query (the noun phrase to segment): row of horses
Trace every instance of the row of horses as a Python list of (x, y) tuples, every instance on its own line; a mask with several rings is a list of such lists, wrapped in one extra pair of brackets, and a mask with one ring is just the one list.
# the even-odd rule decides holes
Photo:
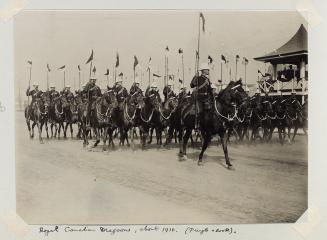
[[(282, 145), (287, 137), (288, 141), (294, 141), (298, 129), (302, 128), (306, 133), (307, 125), (307, 102), (302, 106), (295, 97), (283, 97), (279, 96), (271, 98), (258, 96), (249, 97), (244, 90), (240, 81), (235, 82), (231, 81), (225, 89), (214, 95), (209, 108), (200, 113), (196, 98), (196, 90), (191, 94), (187, 94), (179, 100), (174, 97), (162, 103), (159, 95), (151, 94), (145, 97), (138, 93), (128, 96), (122, 103), (117, 101), (115, 92), (111, 89), (105, 92), (90, 105), (78, 95), (70, 102), (63, 95), (51, 100), (46, 91), (31, 105), (25, 109), (25, 117), (31, 139), (34, 135), (34, 127), (37, 126), (40, 142), (43, 143), (42, 130), (44, 126), (49, 139), (48, 124), (51, 129), (51, 136), (60, 138), (61, 130), (66, 138), (69, 126), (73, 138), (73, 124), (78, 124), (78, 131), (77, 136), (83, 139), (83, 145), (91, 148), (96, 147), (102, 139), (104, 151), (109, 146), (114, 147), (114, 136), (117, 131), (120, 145), (134, 143), (137, 129), (139, 130), (139, 136), (141, 147), (146, 149), (146, 145), (152, 143), (152, 135), (155, 130), (156, 141), (160, 146), (163, 142), (163, 131), (166, 136), (164, 145), (169, 146), (174, 138), (179, 144), (179, 152), (180, 160), (187, 159), (186, 151), (188, 142), (192, 136), (192, 131), (196, 131), (196, 136), (200, 137), (202, 146), (197, 163), (202, 166), (203, 155), (209, 144), (213, 135), (218, 135), (224, 152), (226, 165), (229, 169), (232, 166), (229, 159), (227, 145), (232, 136), (238, 141), (246, 139), (253, 142), (258, 141), (270, 141), (276, 128)], [(94, 144), (89, 144), (90, 134), (93, 133), (95, 140)], [(293, 136), (291, 136), (291, 129), (294, 129)]]

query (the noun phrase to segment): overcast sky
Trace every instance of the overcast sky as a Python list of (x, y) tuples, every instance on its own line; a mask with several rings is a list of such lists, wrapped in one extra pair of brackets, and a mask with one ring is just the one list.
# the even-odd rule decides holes
[[(149, 58), (152, 58), (152, 72), (164, 75), (165, 47), (169, 46), (169, 73), (177, 76), (178, 70), (182, 75), (181, 56), (177, 54), (179, 47), (184, 50), (185, 75), (185, 82), (187, 87), (194, 73), (195, 53), (197, 46), (199, 12), (195, 11), (22, 11), (15, 17), (14, 28), (15, 50), (15, 76), (16, 86), (25, 90), (28, 84), (29, 66), (27, 60), (33, 60), (32, 82), (38, 81), (42, 90), (46, 88), (46, 64), (50, 64), (51, 72), (48, 79), (60, 90), (63, 85), (63, 72), (56, 69), (66, 64), (66, 83), (78, 89), (78, 74), (77, 65), (80, 64), (82, 71), (82, 82), (88, 81), (89, 65), (84, 65), (93, 48), (94, 52), (94, 64), (97, 70), (98, 84), (103, 88), (107, 83), (105, 74), (106, 69), (110, 68), (110, 85), (112, 85), (112, 70), (116, 60), (116, 51), (120, 57), (120, 66), (116, 73), (123, 72), (127, 79), (123, 82), (128, 89), (133, 81), (133, 70), (134, 54), (138, 58), (141, 67), (146, 70)], [(262, 11), (252, 12), (238, 11), (234, 12), (216, 11), (204, 11), (205, 23), (205, 33), (201, 32), (200, 51), (200, 62), (207, 62), (208, 54), (212, 57), (214, 62), (210, 76), (212, 82), (216, 82), (220, 76), (220, 55), (224, 54), (231, 63), (223, 67), (223, 78), (224, 82), (229, 82), (229, 68), (231, 68), (233, 80), (235, 76), (235, 57), (238, 53), (241, 58), (245, 57), (250, 60), (247, 69), (247, 83), (255, 83), (257, 79), (257, 70), (265, 71), (265, 65), (252, 59), (278, 48), (290, 39), (302, 24), (306, 25), (305, 20), (296, 12), (280, 12)], [(141, 68), (137, 68), (137, 74), (142, 78), (142, 88), (146, 87), (148, 83), (148, 73), (143, 78)], [(238, 65), (238, 77), (244, 78), (244, 67), (240, 61)], [(163, 86), (163, 79), (158, 85)], [(178, 88), (178, 81), (174, 89)]]

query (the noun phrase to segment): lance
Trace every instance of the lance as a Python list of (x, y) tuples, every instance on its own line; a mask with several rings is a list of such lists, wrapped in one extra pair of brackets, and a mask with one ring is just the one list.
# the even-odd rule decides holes
[(81, 87), (81, 74), (79, 69), (79, 90)]
[(64, 84), (63, 88), (65, 88), (66, 84), (65, 86), (65, 68), (64, 71), (64, 80), (63, 84)]
[(184, 80), (185, 82), (184, 75), (184, 66), (183, 53), (182, 54), (182, 68), (183, 82), (183, 88), (184, 86)]
[(49, 75), (48, 77), (49, 73), (48, 75), (49, 71), (47, 69), (47, 90), (49, 90)]
[(237, 81), (237, 67), (238, 59), (236, 57), (236, 64), (235, 77), (235, 81)]
[(245, 61), (245, 76), (244, 74), (245, 78), (244, 76), (245, 82), (245, 87), (247, 90), (247, 84), (246, 75), (246, 71), (247, 63)]
[(223, 68), (223, 64), (221, 60), (221, 86), (222, 88), (223, 80), (223, 74), (222, 76)]
[[(29, 73), (29, 77), (28, 88), (30, 88), (31, 77), (32, 71), (32, 61), (28, 61), (28, 62), (30, 65)], [(29, 104), (29, 97), (31, 96), (28, 96), (28, 106)]]

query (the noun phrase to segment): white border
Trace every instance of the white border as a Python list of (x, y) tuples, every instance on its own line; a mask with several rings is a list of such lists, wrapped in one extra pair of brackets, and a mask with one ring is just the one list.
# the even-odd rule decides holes
[[(323, 101), (327, 87), (326, 76), (323, 71), (327, 56), (327, 49), (324, 45), (327, 41), (327, 29), (325, 19), (327, 7), (327, 1), (323, 0), (310, 1), (306, 0), (297, 1), (293, 0), (242, 0), (216, 1), (212, 0), (192, 1), (183, 0), (147, 1), (117, 0), (113, 1), (97, 0), (88, 1), (66, 0), (51, 1), (47, 0), (38, 0), (32, 1), (15, 0), (0, 4), (1, 14), (6, 14), (6, 19), (23, 5), (25, 9), (210, 9), (233, 10), (309, 10), (309, 58), (310, 66), (309, 97), (310, 105), (309, 110), (310, 118), (309, 127), (310, 131), (309, 146), (309, 212), (309, 219), (302, 224), (287, 224), (239, 225), (235, 226), (238, 234), (229, 236), (221, 235), (192, 235), (192, 239), (202, 238), (211, 239), (225, 239), (229, 238), (240, 239), (323, 239), (324, 233), (324, 228), (327, 224), (326, 218), (327, 208), (325, 171), (327, 170), (327, 161), (323, 150), (326, 143), (327, 129), (325, 121), (327, 117), (326, 107)], [(11, 18), (5, 22), (0, 24), (0, 100), (6, 108), (6, 112), (0, 112), (0, 164), (0, 239), (44, 239), (43, 235), (38, 234), (38, 226), (28, 226), (15, 214), (15, 166), (14, 149), (15, 143), (14, 138), (15, 134), (14, 127), (14, 80), (13, 51), (13, 22)], [(84, 234), (66, 234), (62, 233), (50, 235), (47, 239), (106, 239), (110, 238), (131, 239), (129, 235), (120, 235), (112, 236), (100, 233)], [(182, 234), (159, 235), (151, 234), (143, 235), (139, 234), (132, 237), (136, 239), (142, 239), (146, 237), (150, 239), (172, 239), (191, 238)], [(184, 229), (182, 225), (176, 228)], [(12, 11), (12, 7), (17, 8)]]

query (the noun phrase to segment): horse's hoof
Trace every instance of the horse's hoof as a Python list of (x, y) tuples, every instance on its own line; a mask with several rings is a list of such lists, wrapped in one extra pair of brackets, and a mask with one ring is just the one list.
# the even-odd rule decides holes
[(197, 166), (198, 165), (199, 166), (203, 166), (204, 164), (202, 160), (198, 160)]
[(44, 141), (42, 140), (40, 140), (40, 144), (44, 144)]
[(184, 154), (180, 157), (180, 161), (184, 161), (188, 160), (187, 155), (184, 155)]

